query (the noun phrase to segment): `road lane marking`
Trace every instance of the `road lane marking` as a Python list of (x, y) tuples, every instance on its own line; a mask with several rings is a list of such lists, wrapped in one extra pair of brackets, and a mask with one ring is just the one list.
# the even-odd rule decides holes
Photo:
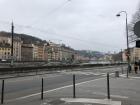
[(78, 71), (72, 71), (70, 72), (61, 72), (61, 74), (76, 74), (89, 75), (97, 75), (95, 76), (101, 75), (105, 75), (107, 73), (101, 73), (97, 72), (99, 73), (90, 72)]
[[(9, 100), (6, 101), (9, 102), (21, 100), (31, 97), (36, 96), (42, 94), (40, 92), (38, 93), (32, 94), (21, 97)], [(72, 85), (68, 85), (66, 86), (65, 86), (53, 89), (46, 91), (44, 91), (44, 94), (47, 93), (59, 90), (70, 87), (74, 86)], [(75, 84), (76, 86), (87, 83), (100, 80), (104, 79), (106, 78), (99, 78), (97, 79), (91, 80), (82, 82)]]
[[(134, 79), (140, 79), (140, 77), (136, 76), (130, 76), (127, 78)], [(126, 78), (126, 74), (123, 74), (119, 76), (124, 77)]]
[(61, 98), (61, 100), (66, 102), (69, 103), (74, 103), (72, 102), (78, 103), (76, 102), (81, 103), (94, 103), (108, 105), (121, 105), (121, 101), (114, 101), (107, 99), (95, 99), (81, 98)]

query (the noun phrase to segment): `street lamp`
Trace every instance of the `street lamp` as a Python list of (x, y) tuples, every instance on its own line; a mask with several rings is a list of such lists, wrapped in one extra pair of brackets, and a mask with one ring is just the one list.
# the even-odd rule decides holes
[(13, 46), (14, 34), (14, 25), (12, 21), (11, 28), (11, 36), (12, 34), (11, 41), (11, 67), (13, 67), (14, 58), (13, 60), (14, 56), (13, 57), (14, 53), (13, 55), (14, 52), (13, 50)]
[(130, 52), (129, 48), (128, 35), (128, 27), (127, 16), (127, 12), (125, 11), (121, 11), (116, 15), (117, 17), (121, 16), (121, 13), (125, 13), (126, 19), (126, 32), (127, 44), (127, 58), (128, 62), (127, 75), (127, 79), (128, 77), (128, 71), (130, 64), (130, 57), (129, 59)]

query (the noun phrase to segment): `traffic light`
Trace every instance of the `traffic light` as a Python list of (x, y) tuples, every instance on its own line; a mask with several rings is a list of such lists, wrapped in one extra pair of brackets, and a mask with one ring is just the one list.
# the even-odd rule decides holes
[(140, 40), (137, 40), (136, 43), (136, 47), (140, 48)]

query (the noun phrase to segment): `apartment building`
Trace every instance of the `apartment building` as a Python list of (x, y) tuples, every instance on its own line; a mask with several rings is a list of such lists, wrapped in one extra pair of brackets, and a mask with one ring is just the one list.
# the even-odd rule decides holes
[[(0, 32), (0, 59), (2, 59), (6, 60), (11, 59), (11, 42), (12, 44), (11, 34), (10, 33)], [(13, 58), (14, 60), (19, 61), (21, 60), (21, 46), (22, 42), (20, 38), (16, 36), (15, 35), (13, 42)]]

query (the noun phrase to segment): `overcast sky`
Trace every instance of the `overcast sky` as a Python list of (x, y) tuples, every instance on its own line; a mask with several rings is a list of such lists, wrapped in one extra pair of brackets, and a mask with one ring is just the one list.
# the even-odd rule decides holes
[(15, 25), (15, 33), (23, 33), (38, 37), (45, 40), (49, 40), (53, 41), (57, 43), (64, 43), (69, 46), (75, 49), (81, 49), (101, 51), (107, 52), (109, 51), (113, 52), (115, 51), (119, 51), (122, 49), (126, 48), (126, 44), (125, 23), (125, 14), (122, 14), (121, 17), (116, 17), (115, 15), (122, 10), (127, 11), (128, 15), (128, 21), (130, 22), (133, 16), (137, 9), (140, 0), (0, 0), (0, 31), (10, 31), (10, 26), (12, 19)]

